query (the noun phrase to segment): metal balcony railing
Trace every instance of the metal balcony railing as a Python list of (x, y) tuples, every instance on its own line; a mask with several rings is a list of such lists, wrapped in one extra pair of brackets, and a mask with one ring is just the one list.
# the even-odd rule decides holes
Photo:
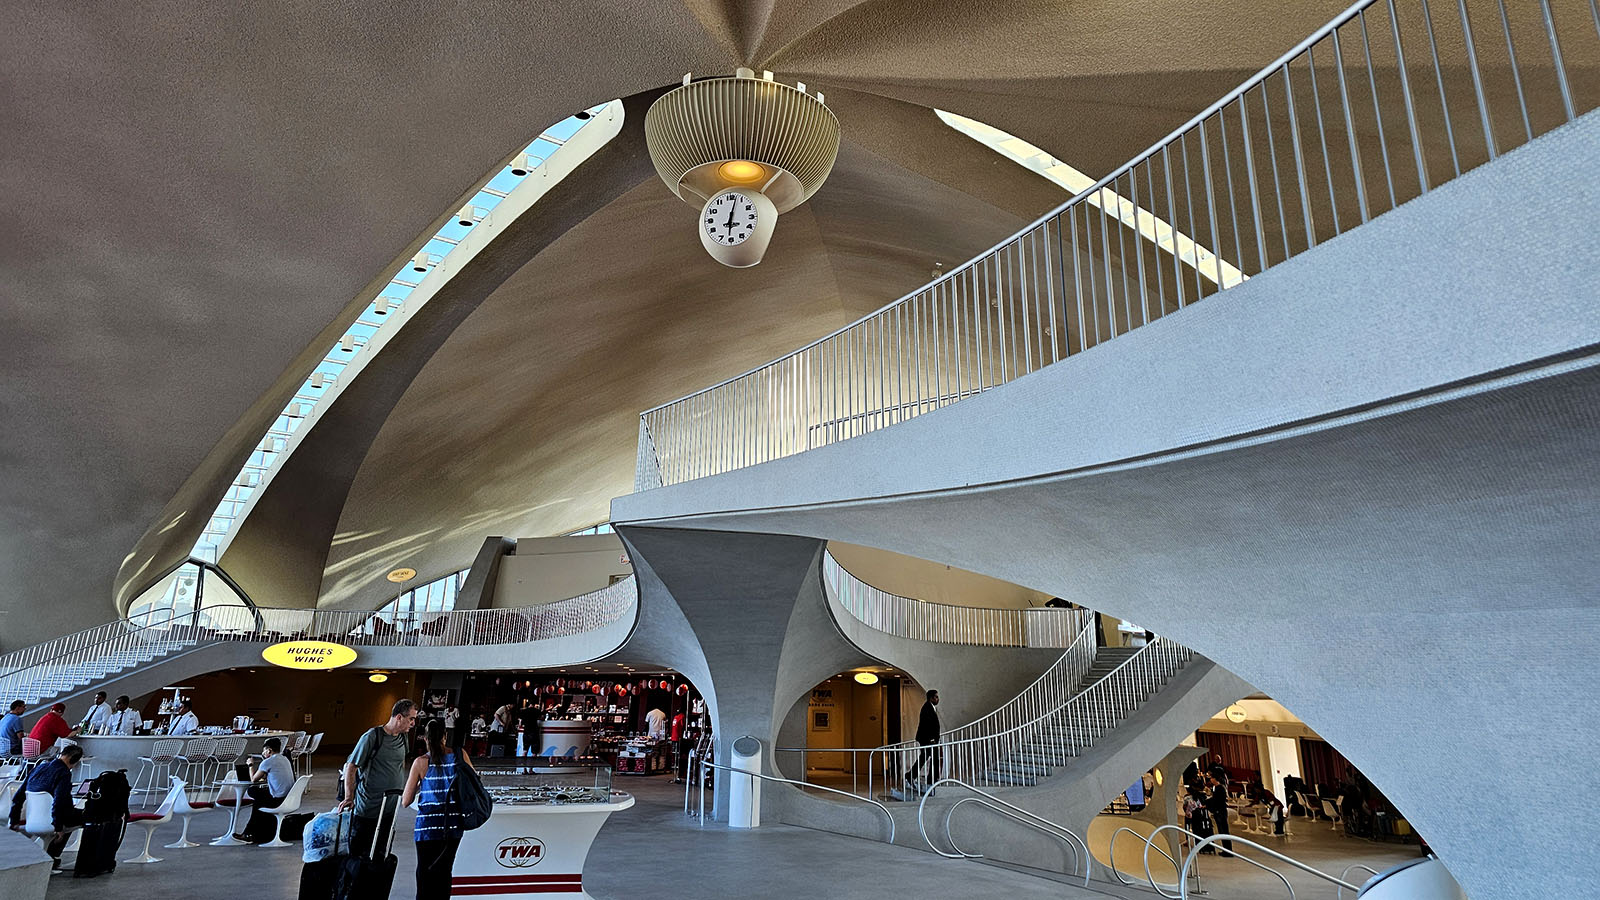
[(873, 629), (908, 639), (979, 646), (1062, 648), (1070, 647), (1093, 619), (1092, 612), (1080, 609), (1054, 608), (978, 608), (926, 602), (889, 593), (862, 582), (841, 566), (831, 553), (825, 553), (823, 563), (824, 583), (832, 601), (849, 616)]
[(272, 643), (289, 640), (320, 639), (361, 647), (435, 646), (457, 647), (511, 644), (576, 636), (612, 624), (637, 608), (636, 581), (631, 577), (595, 592), (546, 605), (520, 608), (447, 611), (392, 618), (375, 611), (267, 608), (241, 604), (220, 604), (193, 611), (168, 611), (168, 616), (155, 623), (137, 624), (121, 619), (0, 656), (0, 697), (25, 700), (31, 705), (105, 679), (109, 675), (199, 647), (222, 642)]
[(1025, 230), (923, 287), (848, 326), (759, 368), (641, 414), (635, 490), (679, 483), (803, 452), (905, 421), (1026, 375), (1218, 293), (1362, 224), (1592, 109), (1600, 100), (1593, 61), (1600, 53), (1600, 4), (1582, 0), (1361, 0), (1207, 109)]
[[(906, 775), (915, 768), (917, 780), (924, 785), (950, 776), (976, 786), (1014, 786), (1031, 784), (1090, 749), (1098, 739), (1139, 708), (1192, 660), (1194, 651), (1160, 637), (1135, 652), (1106, 675), (1080, 691), (1074, 690), (1092, 663), (1094, 648), (1092, 633), (1086, 629), (1087, 648), (1074, 645), (1051, 670), (1013, 700), (984, 717), (941, 736), (935, 745), (906, 742), (872, 748), (779, 748), (777, 752), (801, 754), (803, 772), (806, 754), (849, 754), (853, 791), (865, 790), (866, 797), (884, 792), (914, 800), (919, 790)], [(1050, 695), (1068, 684), (1072, 688), (1052, 703)]]

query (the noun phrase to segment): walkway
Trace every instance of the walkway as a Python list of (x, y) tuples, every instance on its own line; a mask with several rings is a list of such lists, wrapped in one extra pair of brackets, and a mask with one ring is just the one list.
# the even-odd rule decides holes
[[(585, 889), (599, 900), (645, 900), (669, 892), (724, 898), (774, 896), (836, 900), (879, 900), (887, 896), (1003, 896), (1013, 900), (1103, 900), (1103, 894), (996, 867), (943, 859), (922, 852), (791, 826), (765, 826), (755, 831), (733, 831), (715, 823), (703, 828), (681, 814), (682, 787), (669, 784), (664, 777), (620, 779), (616, 787), (635, 793), (637, 806), (613, 817), (596, 840), (585, 876)], [(164, 862), (151, 865), (120, 865), (113, 875), (79, 880), (64, 875), (51, 878), (48, 900), (100, 900), (112, 892), (119, 896), (181, 896), (188, 900), (290, 900), (297, 895), (301, 864), (299, 847), (272, 850), (250, 847), (153, 850)], [(392, 898), (414, 896), (415, 848), (409, 837), (413, 813), (402, 811), (395, 851), (400, 861)], [(332, 807), (335, 771), (319, 768), (305, 799), (308, 811)], [(192, 835), (206, 841), (220, 832), (224, 819), (219, 813), (195, 817)], [(119, 857), (136, 856), (144, 831), (130, 827)], [(158, 828), (154, 847), (177, 839), (181, 821)]]

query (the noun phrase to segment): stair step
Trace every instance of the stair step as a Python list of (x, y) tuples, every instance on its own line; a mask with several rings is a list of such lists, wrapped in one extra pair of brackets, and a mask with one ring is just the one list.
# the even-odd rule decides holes
[(1010, 774), (991, 769), (984, 772), (981, 777), (984, 783), (995, 785), (1000, 785), (1026, 787), (1036, 786), (1039, 782), (1035, 778)]

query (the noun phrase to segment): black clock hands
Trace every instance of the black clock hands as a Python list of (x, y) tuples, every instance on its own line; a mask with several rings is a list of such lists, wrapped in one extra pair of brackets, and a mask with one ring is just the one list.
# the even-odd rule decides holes
[(726, 224), (731, 239), (732, 232), (735, 222), (735, 214), (738, 205), (737, 200), (732, 200), (730, 207), (729, 218)]

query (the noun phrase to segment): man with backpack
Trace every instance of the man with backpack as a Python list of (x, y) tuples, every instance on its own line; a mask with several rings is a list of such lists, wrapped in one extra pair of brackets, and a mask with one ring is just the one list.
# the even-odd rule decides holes
[(10, 827), (20, 831), (25, 797), (28, 792), (46, 793), (52, 796), (51, 816), (54, 832), (44, 848), (52, 860), (52, 872), (61, 871), (60, 858), (70, 836), (72, 829), (84, 823), (84, 815), (74, 806), (72, 774), (83, 754), (82, 748), (74, 744), (64, 746), (56, 758), (35, 767), (28, 777), (22, 790), (16, 792), (10, 812)]
[(353, 809), (350, 846), (355, 850), (373, 847), (386, 793), (401, 791), (406, 783), (408, 736), (418, 716), (414, 701), (402, 699), (393, 704), (391, 718), (384, 724), (367, 731), (358, 742), (344, 767), (344, 794), (337, 810)]

